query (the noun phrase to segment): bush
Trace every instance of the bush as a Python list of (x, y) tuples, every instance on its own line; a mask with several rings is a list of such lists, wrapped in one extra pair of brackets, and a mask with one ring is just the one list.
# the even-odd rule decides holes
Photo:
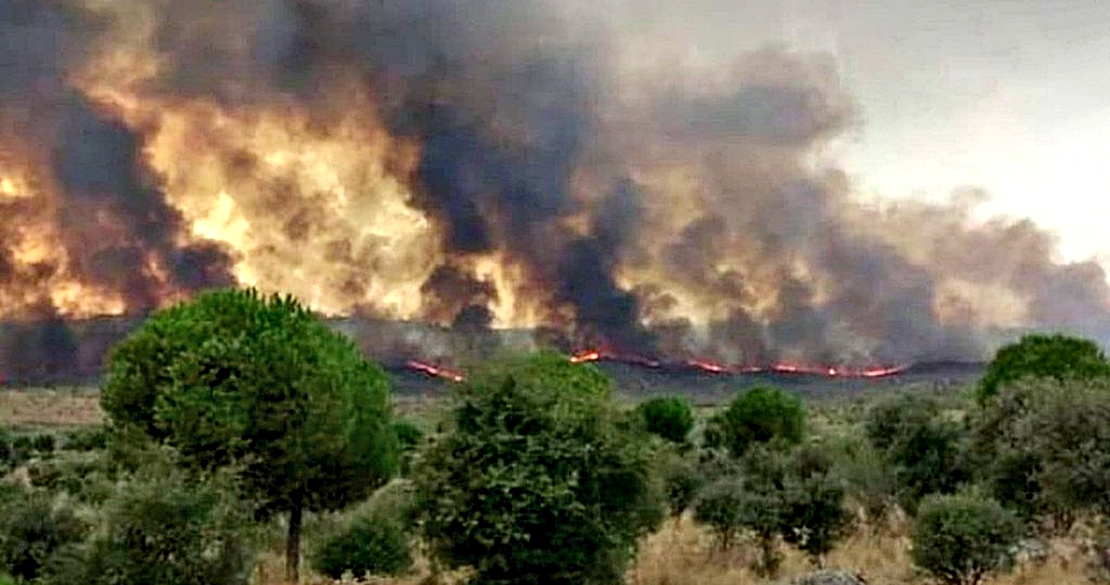
[(923, 497), (933, 493), (946, 494), (955, 493), (959, 487), (971, 479), (971, 466), (969, 461), (966, 432), (963, 426), (945, 418), (934, 401), (912, 396), (901, 396), (878, 403), (869, 410), (865, 427), (869, 441), (878, 449), (883, 450), (885, 458), (892, 467), (900, 502), (912, 514)]
[(844, 506), (844, 490), (842, 482), (832, 473), (830, 460), (811, 448), (802, 448), (788, 456), (763, 449), (752, 450), (745, 456), (741, 473), (716, 480), (699, 495), (694, 512), (695, 521), (709, 526), (721, 548), (728, 549), (743, 531), (755, 533), (760, 549), (760, 556), (753, 568), (762, 575), (772, 576), (776, 573), (782, 557), (774, 543), (780, 538), (796, 546), (818, 562), (845, 534), (853, 517)]
[(699, 491), (703, 488), (706, 482), (706, 477), (702, 474), (696, 461), (679, 453), (669, 452), (664, 455), (662, 466), (662, 477), (669, 510), (672, 517), (678, 518), (693, 504)]
[(35, 580), (48, 572), (53, 557), (64, 549), (73, 547), (84, 538), (87, 527), (77, 516), (72, 507), (44, 492), (36, 491), (25, 494), (22, 498), (11, 501), (0, 510), (0, 571), (25, 581)]
[(56, 581), (92, 585), (244, 585), (248, 583), (252, 565), (249, 519), (235, 492), (234, 485), (225, 477), (213, 478), (205, 482), (195, 482), (173, 469), (156, 467), (121, 484), (116, 494), (106, 505), (103, 523), (88, 546), (83, 562), (75, 565), (72, 574)]
[(80, 429), (69, 432), (66, 436), (66, 440), (64, 446), (65, 450), (83, 452), (101, 450), (106, 449), (109, 435), (107, 428), (101, 425)]
[(893, 467), (884, 454), (867, 442), (855, 437), (846, 437), (830, 445), (830, 453), (835, 457), (834, 468), (839, 476), (844, 479), (846, 487), (846, 498), (865, 512), (867, 526), (877, 528), (897, 502), (898, 486)]
[(890, 450), (907, 435), (935, 420), (940, 414), (939, 406), (935, 400), (913, 394), (905, 394), (882, 399), (868, 409), (865, 422), (865, 435), (874, 447), (883, 451)]
[(240, 482), (260, 507), (259, 514), (288, 513), (287, 573), (296, 582), (303, 512), (340, 509), (367, 496), (391, 476), (397, 466), (396, 437), (390, 425), (389, 379), (381, 368), (366, 361), (350, 339), (330, 329), (293, 298), (261, 297), (254, 289), (204, 292), (191, 301), (156, 313), (114, 349), (100, 402), (116, 427), (124, 431), (136, 429), (177, 449), (188, 466), (202, 471), (242, 462)]
[(753, 445), (776, 441), (786, 445), (799, 444), (804, 435), (806, 414), (802, 402), (796, 395), (775, 388), (757, 387), (741, 393), (732, 401), (727, 409), (710, 420), (706, 435), (707, 447), (726, 447), (735, 458), (741, 456)]
[(315, 554), (314, 565), (319, 572), (338, 580), (348, 572), (360, 578), (368, 574), (394, 576), (408, 572), (413, 566), (412, 536), (400, 519), (384, 514), (378, 513), (354, 518), (345, 529), (327, 539)]
[(1100, 430), (1110, 427), (1110, 380), (1069, 381), (1061, 382), (1049, 379), (1022, 381), (1004, 388), (981, 409), (974, 423), (976, 456), (983, 480), (998, 501), (1018, 513), (1025, 520), (1052, 520), (1038, 523), (1045, 528), (1067, 529), (1075, 518), (1087, 514), (1110, 515), (1110, 437)]
[(638, 409), (648, 432), (656, 435), (677, 444), (685, 443), (689, 434), (694, 426), (694, 417), (688, 402), (683, 397), (663, 397), (649, 400), (641, 404)]
[(1021, 536), (1021, 526), (1014, 515), (994, 501), (969, 495), (930, 496), (922, 504), (912, 531), (912, 560), (918, 567), (947, 585), (977, 585), (984, 577), (1011, 569), (1016, 548)]
[(1045, 335), (1038, 334), (1024, 336), (1020, 341), (1003, 347), (997, 351), (984, 376), (980, 382), (978, 396), (982, 402), (997, 394), (1002, 386), (1026, 377), (1039, 378), (1049, 378), (1061, 382), (1068, 380), (1088, 380), (1110, 377), (1110, 364), (1097, 344), (1090, 340), (1060, 335)]
[(821, 560), (846, 534), (854, 518), (844, 505), (845, 493), (844, 482), (832, 470), (831, 460), (821, 451), (809, 447), (800, 449), (795, 455), (784, 485), (783, 506), (780, 518), (784, 540), (809, 555), (812, 560), (820, 564)]
[(479, 584), (506, 584), (601, 585), (621, 583), (639, 538), (663, 520), (662, 493), (653, 476), (655, 455), (640, 425), (621, 425), (623, 418), (610, 397), (610, 381), (593, 365), (572, 364), (558, 354), (542, 354), (487, 366), (458, 386), (451, 428), (428, 446), (414, 473), (423, 533), (434, 557), (449, 567), (471, 567)]

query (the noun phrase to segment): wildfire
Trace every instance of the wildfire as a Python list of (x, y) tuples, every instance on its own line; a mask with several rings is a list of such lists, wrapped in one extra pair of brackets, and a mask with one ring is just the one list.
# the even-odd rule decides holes
[(405, 364), (411, 369), (427, 374), (431, 376), (446, 379), (457, 383), (465, 381), (465, 376), (461, 373), (444, 368), (439, 367), (423, 362), (414, 360), (410, 360)]
[(569, 360), (573, 363), (581, 363), (598, 361), (603, 358), (601, 352), (591, 350), (570, 356)]
[(767, 367), (751, 366), (729, 366), (701, 360), (692, 359), (685, 361), (686, 365), (699, 369), (705, 372), (717, 374), (755, 374), (762, 373), (785, 374), (794, 374), (820, 376), (831, 378), (880, 378), (899, 374), (905, 371), (908, 366), (898, 366), (855, 368), (840, 366), (820, 366), (781, 362), (773, 364)]

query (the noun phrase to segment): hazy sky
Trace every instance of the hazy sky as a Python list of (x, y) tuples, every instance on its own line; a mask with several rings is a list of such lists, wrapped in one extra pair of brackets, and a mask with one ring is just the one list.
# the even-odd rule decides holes
[(798, 49), (827, 51), (836, 58), (845, 88), (856, 98), (863, 122), (859, 130), (846, 137), (842, 158), (844, 167), (858, 180), (864, 192), (890, 197), (947, 198), (954, 189), (967, 186), (984, 188), (992, 197), (983, 211), (1031, 218), (1058, 233), (1065, 258), (1082, 260), (1095, 255), (1110, 268), (1110, 71), (1110, 0), (752, 0), (612, 0), (613, 18), (631, 39), (641, 39), (646, 47), (667, 43), (695, 59), (724, 59), (770, 41), (785, 41)]

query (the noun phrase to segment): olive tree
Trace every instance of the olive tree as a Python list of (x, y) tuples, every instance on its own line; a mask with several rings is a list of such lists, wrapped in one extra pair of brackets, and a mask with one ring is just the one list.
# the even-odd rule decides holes
[(213, 291), (155, 314), (112, 351), (100, 403), (119, 432), (137, 428), (156, 440), (178, 449), (184, 465), (205, 471), (235, 463), (246, 494), (260, 503), (259, 514), (288, 513), (287, 568), (290, 579), (297, 580), (303, 512), (339, 508), (363, 498), (392, 474), (396, 464), (396, 440), (391, 428), (387, 378), (381, 368), (366, 361), (350, 340), (329, 328), (292, 297), (264, 296), (252, 289)]
[(918, 567), (946, 585), (977, 585), (986, 576), (1009, 569), (1012, 565), (1017, 544), (1021, 536), (1021, 525), (1013, 514), (994, 501), (969, 495), (933, 495), (923, 502), (912, 531), (912, 560)]
[(799, 397), (779, 389), (767, 387), (756, 387), (738, 394), (725, 410), (712, 418), (706, 430), (706, 442), (708, 447), (724, 447), (735, 457), (741, 456), (753, 445), (776, 441), (788, 445), (798, 444), (804, 436), (806, 415), (805, 409)]
[(979, 385), (979, 397), (981, 401), (996, 395), (1000, 387), (1024, 378), (1050, 378), (1057, 381), (1074, 380), (1087, 380), (1110, 377), (1110, 363), (1098, 345), (1090, 340), (1062, 335), (1051, 335), (1036, 334), (1025, 336), (1017, 342), (1000, 348), (996, 353)]
[(648, 432), (674, 443), (681, 444), (685, 443), (695, 424), (693, 413), (688, 402), (685, 398), (677, 396), (670, 396), (651, 399), (641, 404), (637, 409), (642, 418)]
[(592, 365), (572, 364), (559, 355), (548, 353), (491, 364), (473, 373), (456, 389), (456, 403), (445, 433), (434, 438), (413, 472), (423, 535), (434, 558), (450, 567), (471, 567), (476, 584), (504, 584), (605, 585), (621, 583), (625, 569), (635, 550), (637, 539), (664, 519), (662, 490), (653, 476), (654, 453), (642, 427), (619, 412), (610, 396), (610, 381)]

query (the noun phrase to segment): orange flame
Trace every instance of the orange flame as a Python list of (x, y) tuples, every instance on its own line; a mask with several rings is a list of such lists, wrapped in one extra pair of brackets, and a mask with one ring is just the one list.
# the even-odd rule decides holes
[(569, 360), (573, 363), (581, 363), (599, 361), (603, 356), (599, 351), (593, 350), (583, 352), (570, 356)]
[(410, 360), (405, 364), (411, 369), (422, 372), (431, 376), (446, 379), (458, 383), (465, 381), (465, 376), (458, 372), (432, 365), (427, 363), (414, 360)]

